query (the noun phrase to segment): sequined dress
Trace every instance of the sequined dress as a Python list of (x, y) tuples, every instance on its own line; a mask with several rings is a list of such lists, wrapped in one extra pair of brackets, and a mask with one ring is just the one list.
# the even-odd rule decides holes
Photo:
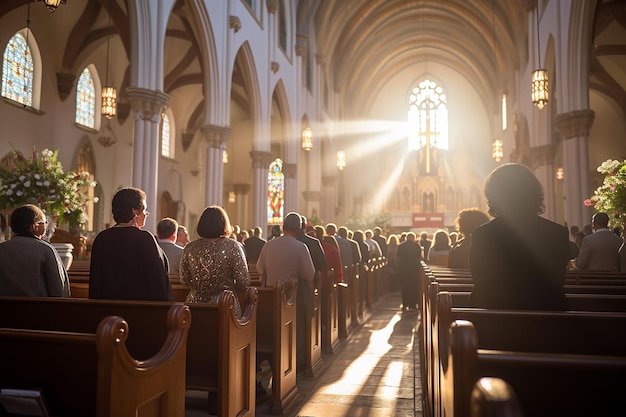
[(237, 295), (249, 285), (250, 280), (243, 246), (235, 240), (228, 238), (220, 238), (215, 240), (202, 238), (189, 243), (184, 249), (180, 265), (180, 280), (191, 288), (185, 301), (189, 303), (213, 303), (217, 302), (221, 293), (225, 290), (231, 290), (235, 295), (235, 312), (239, 318), (241, 314), (241, 309)]

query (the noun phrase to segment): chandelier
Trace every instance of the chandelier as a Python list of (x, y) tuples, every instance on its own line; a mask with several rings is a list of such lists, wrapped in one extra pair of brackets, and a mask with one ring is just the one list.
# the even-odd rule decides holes
[[(106, 66), (105, 77), (105, 85), (102, 89), (102, 97), (101, 112), (103, 116), (110, 120), (116, 115), (116, 107), (117, 95), (115, 87), (108, 84), (109, 62), (110, 40), (110, 35), (108, 35), (107, 40)], [(109, 8), (108, 12), (109, 16), (109, 28), (111, 23), (111, 1), (109, 1)]]
[(343, 170), (346, 166), (346, 156), (344, 151), (338, 151), (337, 154), (337, 167), (339, 170)]
[(228, 164), (229, 160), (229, 155), (227, 150), (223, 150), (222, 158), (222, 162), (225, 164)]
[(313, 146), (313, 138), (312, 131), (310, 127), (308, 127), (303, 130), (302, 135), (302, 148), (306, 151), (311, 151)]
[(66, 4), (66, 0), (35, 0), (38, 1), (43, 1), (46, 7), (51, 13), (55, 11), (57, 7), (61, 4)]
[[(537, 106), (540, 111), (548, 103), (548, 73), (546, 69), (538, 69), (533, 71), (531, 81), (531, 97), (533, 104)], [(537, 44), (538, 59), (539, 67), (541, 67), (540, 39), (539, 36), (539, 16), (538, 5), (536, 5)]]

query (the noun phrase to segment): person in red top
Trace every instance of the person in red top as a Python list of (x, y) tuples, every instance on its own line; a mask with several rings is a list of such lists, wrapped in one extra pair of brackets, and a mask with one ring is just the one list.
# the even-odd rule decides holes
[[(330, 288), (333, 283), (339, 283), (343, 282), (343, 270), (337, 242), (333, 236), (326, 235), (324, 227), (319, 225), (315, 227), (316, 237), (321, 243), (325, 254), (327, 266), (321, 272), (321, 282), (322, 288)], [(329, 273), (331, 269), (334, 270), (334, 282)]]

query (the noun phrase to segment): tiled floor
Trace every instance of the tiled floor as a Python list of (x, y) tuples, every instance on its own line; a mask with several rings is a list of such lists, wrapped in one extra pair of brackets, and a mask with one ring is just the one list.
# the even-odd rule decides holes
[[(399, 293), (391, 293), (384, 297), (378, 304), (368, 320), (357, 329), (334, 355), (324, 356), (324, 367), (321, 375), (313, 379), (299, 377), (297, 382), (300, 395), (300, 403), (283, 417), (391, 417), (421, 417), (421, 391), (419, 375), (417, 343), (413, 344), (418, 315), (416, 311), (401, 313)], [(203, 406), (206, 402), (206, 394), (199, 395), (189, 392), (188, 396), (186, 417), (208, 417)], [(267, 404), (260, 402), (257, 406), (256, 417), (270, 416)]]

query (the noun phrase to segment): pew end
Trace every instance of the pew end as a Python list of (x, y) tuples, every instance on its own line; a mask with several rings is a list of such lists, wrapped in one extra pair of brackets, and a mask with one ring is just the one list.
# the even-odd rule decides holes
[(519, 405), (517, 397), (511, 385), (502, 379), (493, 377), (482, 377), (475, 384), (471, 394), (471, 401), (470, 405), (471, 417), (525, 417)]

